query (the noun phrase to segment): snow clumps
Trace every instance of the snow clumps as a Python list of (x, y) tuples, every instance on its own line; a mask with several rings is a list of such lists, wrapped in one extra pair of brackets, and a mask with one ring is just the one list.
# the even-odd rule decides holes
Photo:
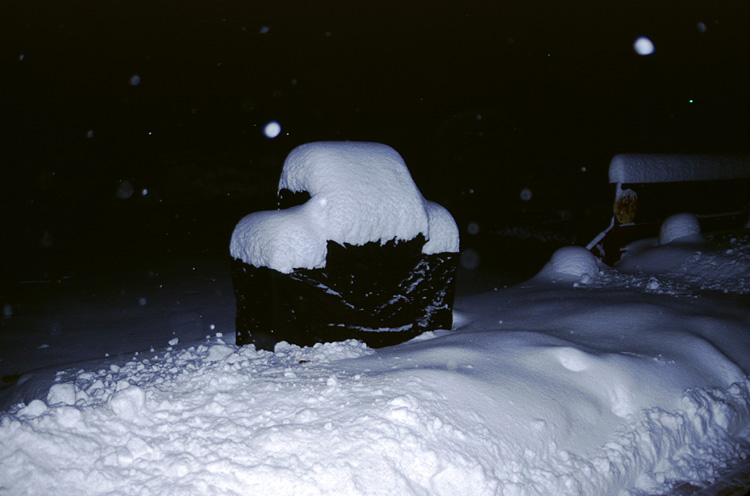
[(109, 402), (109, 406), (116, 415), (124, 420), (133, 421), (137, 420), (143, 412), (146, 401), (146, 395), (143, 389), (137, 386), (131, 386), (127, 381), (122, 381), (125, 385), (118, 384), (118, 390), (111, 398)]

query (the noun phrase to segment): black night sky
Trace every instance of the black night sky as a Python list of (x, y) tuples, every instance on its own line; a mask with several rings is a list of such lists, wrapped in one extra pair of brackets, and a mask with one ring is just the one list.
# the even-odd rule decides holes
[[(623, 152), (735, 153), (749, 151), (748, 3), (744, 1), (558, 1), (366, 2), (114, 0), (90, 1), (4, 0), (0, 6), (0, 135), (3, 280), (58, 277), (127, 260), (148, 260), (178, 253), (203, 253), (227, 257), (232, 226), (247, 212), (273, 207), (276, 183), (286, 154), (300, 143), (319, 140), (366, 140), (386, 143), (402, 153), (423, 195), (451, 209), (462, 231), (462, 246), (483, 248), (487, 266), (511, 257), (491, 255), (496, 248), (547, 257), (559, 244), (584, 244), (608, 223), (611, 199), (605, 171), (612, 155)], [(642, 35), (656, 46), (653, 55), (639, 56), (632, 45)], [(272, 140), (263, 135), (263, 126), (272, 119), (281, 123), (282, 133)], [(534, 231), (535, 235), (502, 238), (501, 233)], [(466, 234), (471, 221), (480, 231)], [(514, 246), (521, 237), (532, 245)], [(524, 187), (533, 195), (522, 201)]]

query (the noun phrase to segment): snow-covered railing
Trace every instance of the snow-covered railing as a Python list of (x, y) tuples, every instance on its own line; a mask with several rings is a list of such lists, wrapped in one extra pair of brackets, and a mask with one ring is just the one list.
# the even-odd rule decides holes
[(715, 231), (747, 226), (750, 212), (750, 156), (639, 154), (618, 154), (611, 160), (609, 168), (609, 182), (616, 186), (611, 225), (588, 244), (587, 249), (609, 264), (613, 264), (619, 260), (625, 246), (632, 241), (657, 236), (662, 221), (675, 213), (690, 212), (699, 218), (702, 231)]

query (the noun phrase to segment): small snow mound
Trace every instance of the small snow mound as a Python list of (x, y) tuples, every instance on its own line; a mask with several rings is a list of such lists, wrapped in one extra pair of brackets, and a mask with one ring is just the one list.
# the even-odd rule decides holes
[(137, 419), (145, 406), (145, 391), (137, 386), (131, 386), (115, 393), (110, 400), (109, 406), (115, 414), (122, 419), (132, 421)]
[(47, 406), (42, 400), (36, 399), (31, 401), (28, 405), (21, 409), (18, 413), (18, 417), (36, 417), (42, 414), (47, 411)]
[(277, 343), (276, 343), (274, 347), (274, 353), (281, 353), (300, 348), (299, 346), (293, 345), (286, 341), (281, 341)]
[(589, 367), (589, 361), (585, 353), (572, 347), (562, 347), (555, 351), (555, 354), (561, 365), (568, 370), (575, 372), (579, 372), (585, 370)]
[(539, 276), (554, 279), (559, 277), (580, 279), (584, 282), (589, 282), (599, 273), (600, 263), (592, 253), (582, 247), (576, 246), (569, 246), (558, 249), (552, 256), (550, 260), (541, 271)]
[(668, 217), (662, 224), (659, 236), (659, 241), (660, 245), (665, 245), (677, 240), (690, 241), (702, 240), (700, 223), (695, 215), (688, 213), (680, 213)]

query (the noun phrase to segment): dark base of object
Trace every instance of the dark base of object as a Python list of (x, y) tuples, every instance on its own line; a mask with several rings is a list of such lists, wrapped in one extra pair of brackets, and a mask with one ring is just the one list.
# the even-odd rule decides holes
[(458, 253), (423, 255), (421, 251), (424, 240), (421, 236), (407, 242), (369, 243), (363, 246), (340, 245), (333, 242), (328, 243), (327, 267), (320, 269), (298, 269), (288, 275), (269, 268), (251, 266), (239, 260), (233, 260), (232, 274), (237, 304), (237, 345), (254, 344), (257, 348), (272, 350), (276, 343), (283, 341), (302, 346), (348, 339), (362, 340), (370, 347), (384, 347), (404, 342), (428, 330), (451, 329)]

